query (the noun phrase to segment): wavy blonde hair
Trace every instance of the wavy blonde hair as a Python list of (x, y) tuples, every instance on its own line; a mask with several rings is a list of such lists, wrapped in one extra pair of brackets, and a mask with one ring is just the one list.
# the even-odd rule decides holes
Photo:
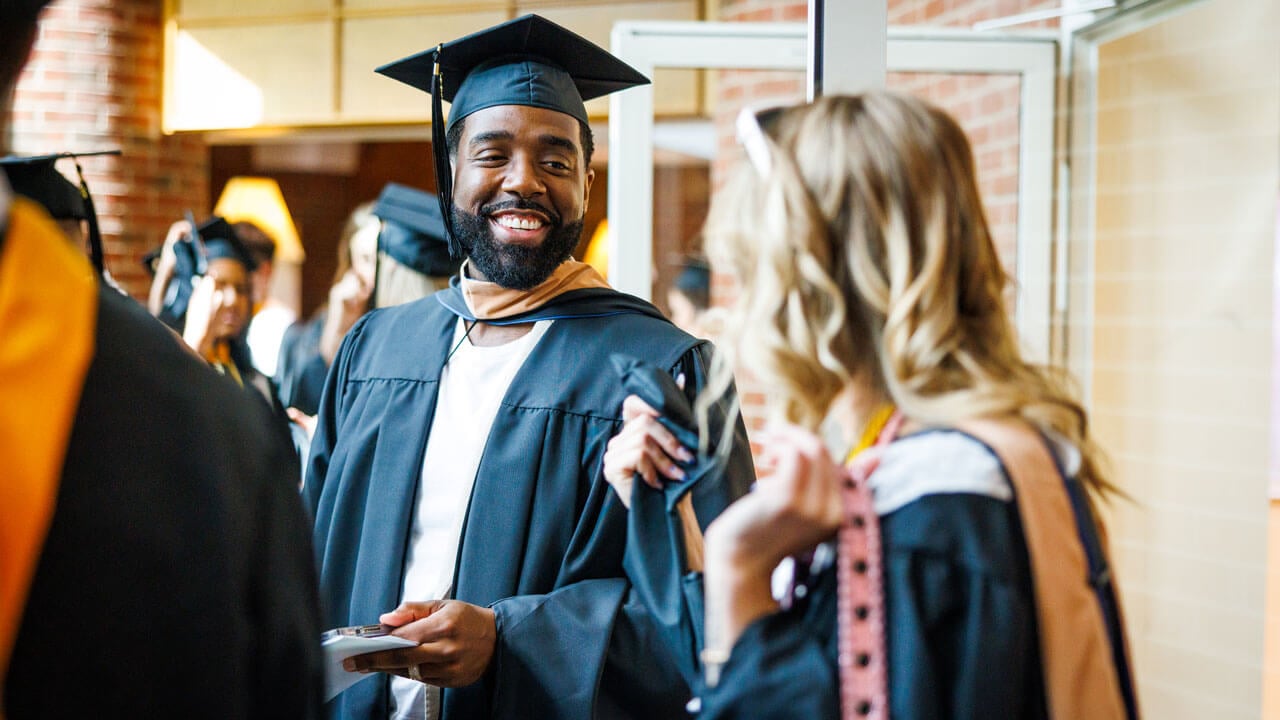
[(768, 176), (744, 166), (713, 202), (706, 228), (707, 248), (718, 266), (730, 268), (742, 285), (726, 333), (725, 352), (713, 366), (712, 381), (698, 402), (700, 411), (728, 386), (729, 367), (737, 360), (770, 388), (770, 408), (787, 420), (815, 430), (828, 415), (837, 397), (851, 383), (897, 405), (908, 417), (925, 424), (950, 426), (971, 418), (1014, 414), (1063, 436), (1082, 451), (1081, 480), (1095, 492), (1112, 489), (1098, 471), (1098, 451), (1089, 436), (1085, 411), (1066, 389), (1065, 377), (1023, 360), (1002, 294), (1009, 280), (994, 249), (977, 187), (972, 151), (962, 129), (945, 112), (921, 100), (884, 91), (855, 96), (834, 96), (777, 111), (767, 124)]

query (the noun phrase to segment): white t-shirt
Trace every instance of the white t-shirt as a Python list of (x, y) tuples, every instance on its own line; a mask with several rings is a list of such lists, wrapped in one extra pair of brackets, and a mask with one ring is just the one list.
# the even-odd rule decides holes
[[(440, 380), (437, 404), (424, 456), (406, 564), (402, 601), (425, 601), (450, 597), (462, 527), (481, 457), (496, 414), (512, 380), (552, 321), (538, 321), (527, 334), (509, 343), (490, 347), (473, 346), (465, 337), (465, 324), (459, 319), (450, 347), (456, 348), (443, 369)], [(392, 717), (396, 720), (440, 717), (440, 689), (417, 681), (391, 677)]]
[(297, 319), (296, 313), (291, 309), (283, 305), (268, 303), (253, 316), (249, 324), (246, 339), (250, 351), (252, 364), (260, 372), (268, 377), (274, 376), (277, 368), (279, 353), (284, 333)]

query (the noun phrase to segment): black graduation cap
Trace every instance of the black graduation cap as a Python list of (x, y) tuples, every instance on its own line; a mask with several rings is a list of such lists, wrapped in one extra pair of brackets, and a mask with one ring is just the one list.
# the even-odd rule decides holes
[(25, 197), (41, 205), (56, 220), (84, 220), (88, 221), (91, 260), (100, 275), (104, 272), (105, 264), (100, 231), (92, 199), (79, 162), (75, 161), (79, 186), (73, 183), (55, 169), (56, 162), (61, 159), (108, 155), (121, 155), (121, 150), (83, 153), (68, 152), (36, 156), (8, 156), (0, 159), (0, 168), (4, 171), (15, 194)]
[(235, 232), (231, 225), (221, 217), (214, 215), (197, 227), (196, 231), (206, 259), (230, 259), (241, 262), (250, 273), (259, 265), (244, 243)]
[[(427, 92), (433, 95), (432, 110), (433, 151), (439, 199), (453, 256), (463, 256), (452, 229), (452, 175), (446, 148), (447, 128), (478, 110), (501, 105), (522, 105), (559, 111), (587, 123), (584, 101), (650, 82), (645, 76), (590, 41), (542, 17), (530, 14), (492, 27), (377, 68), (377, 72)], [(442, 101), (452, 102), (448, 126), (443, 123)]]
[(441, 277), (450, 275), (458, 269), (460, 261), (451, 257), (448, 246), (447, 231), (444, 224), (438, 199), (424, 191), (390, 182), (383, 190), (377, 200), (372, 213), (383, 221), (378, 238), (378, 247), (397, 261), (425, 275)]

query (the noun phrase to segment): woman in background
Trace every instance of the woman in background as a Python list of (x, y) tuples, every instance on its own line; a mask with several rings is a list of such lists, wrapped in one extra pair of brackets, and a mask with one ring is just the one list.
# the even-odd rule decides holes
[(337, 269), (327, 304), (318, 309), (308, 321), (296, 323), (287, 329), (281, 343), (275, 378), (280, 390), (282, 400), (296, 422), (316, 413), (327, 371), (345, 334), (371, 307), (371, 296), (374, 287), (379, 220), (372, 212), (373, 202), (368, 202), (357, 207), (349, 216), (339, 242)]
[[(708, 251), (741, 285), (723, 346), (767, 388), (773, 426), (761, 435), (763, 476), (754, 491), (726, 510), (707, 530), (703, 549), (705, 601), (703, 718), (860, 717), (927, 718), (1136, 718), (1119, 613), (1092, 504), (1111, 488), (1101, 473), (1084, 411), (1052, 374), (1023, 360), (1002, 298), (1008, 281), (991, 240), (977, 188), (971, 148), (956, 122), (939, 109), (916, 99), (880, 92), (742, 116), (739, 134), (750, 161), (716, 199), (706, 229)], [(653, 487), (678, 478), (679, 445), (655, 423), (657, 413), (633, 397), (623, 406), (626, 423), (605, 457), (605, 477), (621, 492), (636, 474)], [(850, 470), (833, 458), (816, 432), (826, 422), (834, 422), (852, 461)], [(773, 570), (791, 556), (797, 567), (781, 605), (770, 590)], [(840, 602), (833, 538), (843, 524), (841, 555), (853, 593)], [(861, 514), (843, 486), (860, 482), (871, 487)], [(851, 557), (842, 544), (860, 533), (871, 549)], [(701, 409), (717, 396), (713, 383), (698, 400)], [(727, 363), (717, 370), (722, 389), (731, 374)]]

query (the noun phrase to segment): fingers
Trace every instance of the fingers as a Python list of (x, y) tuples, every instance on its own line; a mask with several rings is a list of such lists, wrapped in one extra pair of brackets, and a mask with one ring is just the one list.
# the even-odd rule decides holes
[(813, 433), (794, 425), (776, 424), (768, 427), (758, 436), (762, 442), (761, 463), (772, 467), (772, 472), (760, 479), (759, 488), (767, 493), (777, 493), (793, 496), (796, 501), (803, 500), (819, 508), (831, 500), (832, 493), (838, 493), (840, 467), (832, 458), (821, 438)]
[(494, 611), (452, 599), (425, 603), (407, 603), (380, 618), (385, 622), (419, 618), (396, 628), (394, 634), (420, 643), (415, 647), (401, 648), (347, 658), (342, 665), (350, 671), (384, 671), (446, 687), (455, 687), (470, 684), (479, 678), (491, 662), (496, 644), (496, 628)]
[(647, 435), (670, 457), (687, 462), (693, 460), (694, 455), (677, 440), (674, 435), (658, 421), (660, 414), (636, 395), (630, 395), (624, 400), (623, 407), (624, 428), (620, 435), (634, 433)]
[(295, 407), (290, 407), (285, 410), (287, 415), (291, 421), (303, 428), (309, 438), (314, 436), (315, 429), (317, 423), (316, 416), (307, 414)]
[(189, 222), (184, 219), (172, 223), (165, 238), (164, 245), (167, 249), (171, 249), (173, 244), (183, 237), (191, 234), (193, 229)]
[(214, 283), (203, 276), (193, 276), (192, 281), (192, 291), (189, 298), (183, 333), (184, 339), (190, 347), (203, 354), (207, 343), (211, 318), (215, 310), (213, 301)]
[(677, 439), (653, 417), (648, 415), (635, 415), (609, 443), (604, 460), (605, 478), (618, 489), (630, 488), (630, 479), (638, 473), (650, 487), (661, 488), (664, 479), (681, 480), (686, 476), (675, 460), (688, 461), (693, 459), (693, 453), (681, 445)]
[(440, 609), (442, 601), (431, 601), (427, 602), (405, 602), (393, 610), (379, 616), (379, 622), (385, 625), (399, 627), (430, 616)]
[(362, 300), (367, 300), (373, 290), (373, 285), (362, 276), (353, 270), (350, 271), (354, 277), (357, 284), (357, 297)]
[(766, 456), (773, 460), (778, 460), (782, 455), (797, 454), (810, 458), (830, 460), (830, 456), (823, 441), (815, 434), (796, 425), (785, 423), (774, 423), (763, 429), (757, 437), (763, 446), (762, 456)]
[(640, 416), (648, 416), (654, 418), (659, 417), (659, 413), (639, 397), (635, 395), (629, 395), (624, 399), (623, 408), (623, 416), (624, 422)]

